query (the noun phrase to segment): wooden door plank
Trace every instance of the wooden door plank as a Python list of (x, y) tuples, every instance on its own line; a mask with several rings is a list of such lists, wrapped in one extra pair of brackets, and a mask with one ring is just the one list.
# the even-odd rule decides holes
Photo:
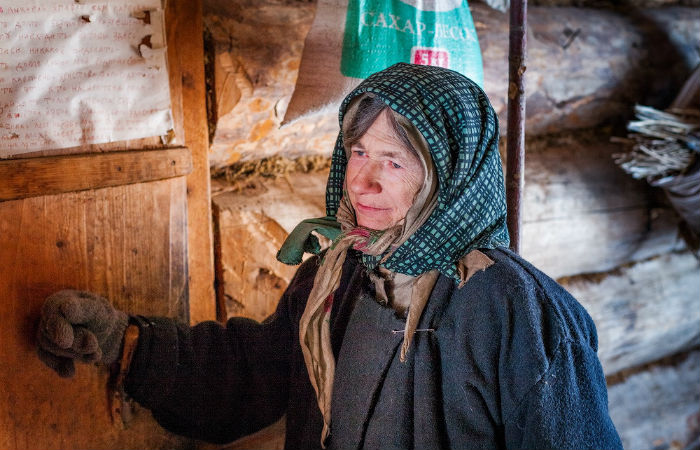
[(148, 411), (138, 408), (129, 429), (124, 431), (112, 424), (107, 403), (106, 370), (80, 364), (74, 379), (64, 380), (42, 365), (36, 356), (34, 337), (40, 309), (45, 297), (56, 290), (70, 288), (90, 290), (106, 297), (117, 307), (133, 314), (168, 316), (187, 322), (187, 296), (186, 181), (184, 176), (165, 180), (57, 195), (37, 197), (0, 203), (0, 315), (3, 325), (0, 330), (0, 449), (113, 448), (188, 448), (186, 441), (163, 431), (152, 419)]
[(192, 162), (189, 150), (185, 148), (173, 148), (164, 150), (130, 151), (61, 156), (54, 156), (16, 159), (0, 161), (0, 179), (4, 181), (0, 186), (0, 201), (4, 201), (44, 195), (49, 195), (152, 181), (186, 175), (192, 171)]

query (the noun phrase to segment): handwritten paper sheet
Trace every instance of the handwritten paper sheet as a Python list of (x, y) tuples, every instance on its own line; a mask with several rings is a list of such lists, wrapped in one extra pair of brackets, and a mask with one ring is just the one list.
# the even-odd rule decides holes
[(0, 0), (0, 158), (35, 151), (164, 135), (172, 128), (162, 0)]

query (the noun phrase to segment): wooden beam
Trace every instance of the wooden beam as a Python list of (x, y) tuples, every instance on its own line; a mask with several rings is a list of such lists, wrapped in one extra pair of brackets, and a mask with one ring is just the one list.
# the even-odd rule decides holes
[(216, 319), (216, 305), (214, 289), (214, 266), (211, 210), (208, 131), (205, 99), (206, 95), (203, 40), (202, 0), (179, 0), (168, 2), (166, 20), (172, 108), (182, 111), (182, 116), (174, 115), (176, 139), (191, 150), (194, 170), (187, 176), (188, 228), (189, 293), (190, 301), (190, 322), (194, 324), (202, 321)]
[(0, 201), (4, 201), (39, 196), (118, 186), (164, 179), (186, 175), (192, 171), (192, 162), (189, 150), (185, 147), (161, 150), (131, 151), (16, 159), (0, 161), (0, 179), (4, 180), (0, 186)]

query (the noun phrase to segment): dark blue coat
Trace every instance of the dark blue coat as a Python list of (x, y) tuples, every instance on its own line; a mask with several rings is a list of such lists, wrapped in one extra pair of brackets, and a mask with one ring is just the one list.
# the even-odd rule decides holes
[[(331, 324), (332, 342), (337, 362), (332, 404), (331, 449), (438, 449), (521, 448), (598, 449), (621, 448), (621, 443), (608, 414), (605, 379), (597, 355), (597, 337), (594, 324), (582, 306), (557, 283), (506, 249), (483, 250), (496, 264), (473, 276), (461, 290), (454, 281), (440, 275), (422, 316), (418, 331), (404, 364), (398, 359), (405, 321), (374, 301), (367, 274), (355, 255), (349, 254), (333, 307)], [(273, 315), (263, 323), (237, 318), (229, 320), (225, 327), (211, 321), (189, 328), (165, 319), (134, 318), (141, 327), (138, 349), (126, 381), (127, 392), (153, 412), (155, 418), (168, 430), (212, 442), (228, 442), (257, 430), (287, 414), (286, 448), (293, 449), (319, 448), (322, 420), (299, 347), (298, 324), (317, 269), (317, 257), (302, 264)]]

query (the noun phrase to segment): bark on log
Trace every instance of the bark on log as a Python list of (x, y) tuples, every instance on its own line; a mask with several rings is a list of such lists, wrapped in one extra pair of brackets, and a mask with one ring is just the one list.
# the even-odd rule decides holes
[(574, 277), (559, 281), (585, 307), (596, 323), (599, 343), (598, 353), (606, 375), (612, 375), (622, 370), (642, 365), (691, 348), (700, 344), (700, 264), (690, 253), (664, 255), (604, 274)]
[[(526, 134), (533, 135), (623, 121), (629, 117), (634, 102), (666, 107), (693, 68), (700, 60), (696, 50), (700, 43), (700, 12), (697, 8), (677, 7), (637, 10), (630, 8), (618, 11), (609, 9), (532, 7), (528, 11), (528, 56), (526, 76), (527, 111)], [(221, 167), (242, 159), (257, 159), (276, 154), (288, 156), (316, 153), (330, 154), (338, 129), (336, 111), (308, 118), (283, 128), (277, 129), (294, 87), (305, 35), (313, 17), (313, 5), (304, 3), (281, 4), (273, 1), (251, 4), (242, 1), (225, 11), (209, 12), (204, 19), (212, 34), (219, 63), (219, 103), (231, 106), (232, 99), (241, 98), (229, 113), (224, 109), (217, 122), (210, 156), (212, 167)], [(500, 117), (504, 134), (506, 120), (508, 16), (476, 2), (471, 5), (484, 60), (485, 89)], [(228, 77), (229, 81), (225, 96), (221, 77)]]
[[(609, 387), (608, 392), (610, 415), (622, 439), (624, 448), (633, 449), (670, 449), (697, 448), (697, 440), (699, 435), (700, 403), (700, 352), (694, 351), (686, 359), (675, 366), (654, 368), (648, 371), (633, 375), (623, 382)], [(694, 441), (695, 447), (685, 446)]]
[[(644, 9), (625, 8), (620, 10), (565, 7), (560, 8), (534, 7), (528, 9), (528, 56), (526, 76), (527, 110), (526, 132), (531, 135), (559, 132), (566, 129), (587, 128), (630, 116), (631, 105), (638, 103), (667, 107), (687, 77), (700, 61), (696, 49), (700, 40), (700, 9), (679, 7)], [(500, 12), (474, 5), (473, 9), (484, 60), (485, 89), (504, 125), (507, 97), (507, 23)]]

